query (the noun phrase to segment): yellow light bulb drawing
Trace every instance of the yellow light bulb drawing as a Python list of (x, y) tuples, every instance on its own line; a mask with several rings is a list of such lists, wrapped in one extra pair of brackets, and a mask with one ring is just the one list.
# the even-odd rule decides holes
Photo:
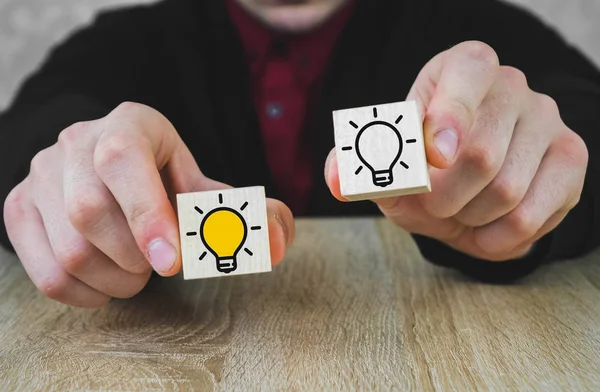
[(202, 241), (206, 247), (216, 258), (218, 271), (226, 273), (237, 269), (237, 263), (236, 256), (241, 249), (245, 241), (247, 234), (247, 226), (242, 216), (236, 211), (226, 207), (222, 207), (211, 211), (202, 222), (200, 233)]
[[(205, 215), (203, 210), (197, 206), (193, 207), (199, 214), (204, 216), (200, 228), (199, 232), (193, 231), (187, 233), (187, 236), (195, 236), (199, 234), (201, 240), (207, 250), (198, 257), (201, 262), (209, 252), (215, 257), (217, 271), (228, 274), (236, 270), (238, 266), (238, 253), (243, 249), (249, 256), (253, 256), (252, 251), (244, 246), (248, 235), (248, 226), (243, 216), (236, 210), (229, 207), (221, 206), (213, 209)], [(219, 204), (224, 204), (223, 196), (220, 192), (219, 197)], [(239, 208), (242, 212), (248, 205), (247, 201)], [(252, 226), (249, 230), (261, 230), (261, 226)]]

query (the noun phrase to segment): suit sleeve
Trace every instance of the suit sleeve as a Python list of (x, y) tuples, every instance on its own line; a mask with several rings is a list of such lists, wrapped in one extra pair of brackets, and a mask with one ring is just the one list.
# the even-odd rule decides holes
[[(104, 116), (119, 103), (125, 100), (134, 100), (135, 82), (142, 71), (138, 65), (144, 61), (143, 41), (132, 27), (141, 28), (136, 22), (144, 10), (107, 13), (99, 16), (93, 25), (76, 33), (65, 42), (52, 50), (42, 66), (25, 81), (7, 110), (0, 115), (0, 198), (3, 203), (10, 191), (28, 175), (30, 161), (37, 152), (55, 143), (60, 132), (76, 122), (93, 120)], [(3, 221), (0, 230), (0, 244), (12, 250)]]
[[(600, 74), (597, 68), (583, 55), (564, 41), (557, 33), (527, 12), (516, 7), (492, 0), (479, 0), (458, 2), (439, 2), (429, 32), (430, 39), (436, 42), (434, 46), (447, 47), (468, 40), (479, 40), (492, 46), (498, 54), (502, 65), (514, 66), (524, 72), (532, 89), (550, 96), (557, 101), (563, 122), (582, 137), (588, 148), (590, 158), (583, 191), (580, 201), (557, 228), (540, 240), (530, 254), (523, 258), (501, 263), (490, 262), (470, 257), (430, 238), (414, 236), (425, 258), (437, 264), (455, 268), (477, 279), (489, 282), (510, 282), (529, 274), (545, 262), (582, 256), (596, 248), (600, 242), (600, 145), (597, 134), (600, 130)], [(441, 40), (437, 37), (449, 37)]]

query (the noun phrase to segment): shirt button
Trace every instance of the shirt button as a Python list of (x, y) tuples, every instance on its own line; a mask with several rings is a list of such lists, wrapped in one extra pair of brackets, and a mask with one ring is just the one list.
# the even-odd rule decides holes
[(283, 113), (283, 109), (281, 104), (279, 103), (268, 103), (266, 107), (266, 113), (268, 117), (272, 119), (276, 119), (281, 117)]
[(300, 66), (305, 69), (308, 68), (309, 64), (309, 61), (308, 56), (302, 56), (300, 59)]

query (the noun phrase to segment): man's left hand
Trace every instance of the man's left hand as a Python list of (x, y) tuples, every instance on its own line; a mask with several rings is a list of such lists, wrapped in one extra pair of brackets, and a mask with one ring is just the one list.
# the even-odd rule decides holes
[[(431, 193), (374, 200), (386, 217), (408, 231), (437, 239), (462, 252), (481, 259), (500, 261), (523, 257), (535, 242), (556, 227), (579, 201), (588, 162), (587, 149), (583, 140), (563, 123), (556, 102), (550, 97), (530, 90), (524, 73), (510, 66), (500, 66), (498, 56), (492, 48), (480, 42), (464, 42), (434, 57), (420, 72), (407, 98), (417, 102), (424, 117), (424, 136), (432, 188)], [(341, 200), (337, 162), (333, 150), (326, 163), (325, 176), (333, 195)]]

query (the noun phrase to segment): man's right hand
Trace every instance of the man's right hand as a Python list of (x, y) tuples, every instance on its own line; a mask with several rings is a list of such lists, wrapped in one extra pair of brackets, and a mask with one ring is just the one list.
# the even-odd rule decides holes
[[(30, 173), (7, 197), (4, 207), (4, 217), (9, 237), (29, 276), (40, 291), (49, 297), (70, 305), (88, 307), (103, 306), (111, 297), (127, 298), (136, 294), (145, 286), (153, 269), (163, 276), (172, 276), (181, 270), (178, 224), (173, 206), (176, 193), (221, 189), (229, 186), (207, 178), (202, 174), (193, 157), (170, 122), (158, 112), (146, 106), (125, 102), (103, 119), (73, 125), (61, 133), (56, 144), (38, 153), (32, 160)], [(272, 262), (278, 264), (294, 237), (294, 222), (290, 210), (280, 201), (267, 199)]]

